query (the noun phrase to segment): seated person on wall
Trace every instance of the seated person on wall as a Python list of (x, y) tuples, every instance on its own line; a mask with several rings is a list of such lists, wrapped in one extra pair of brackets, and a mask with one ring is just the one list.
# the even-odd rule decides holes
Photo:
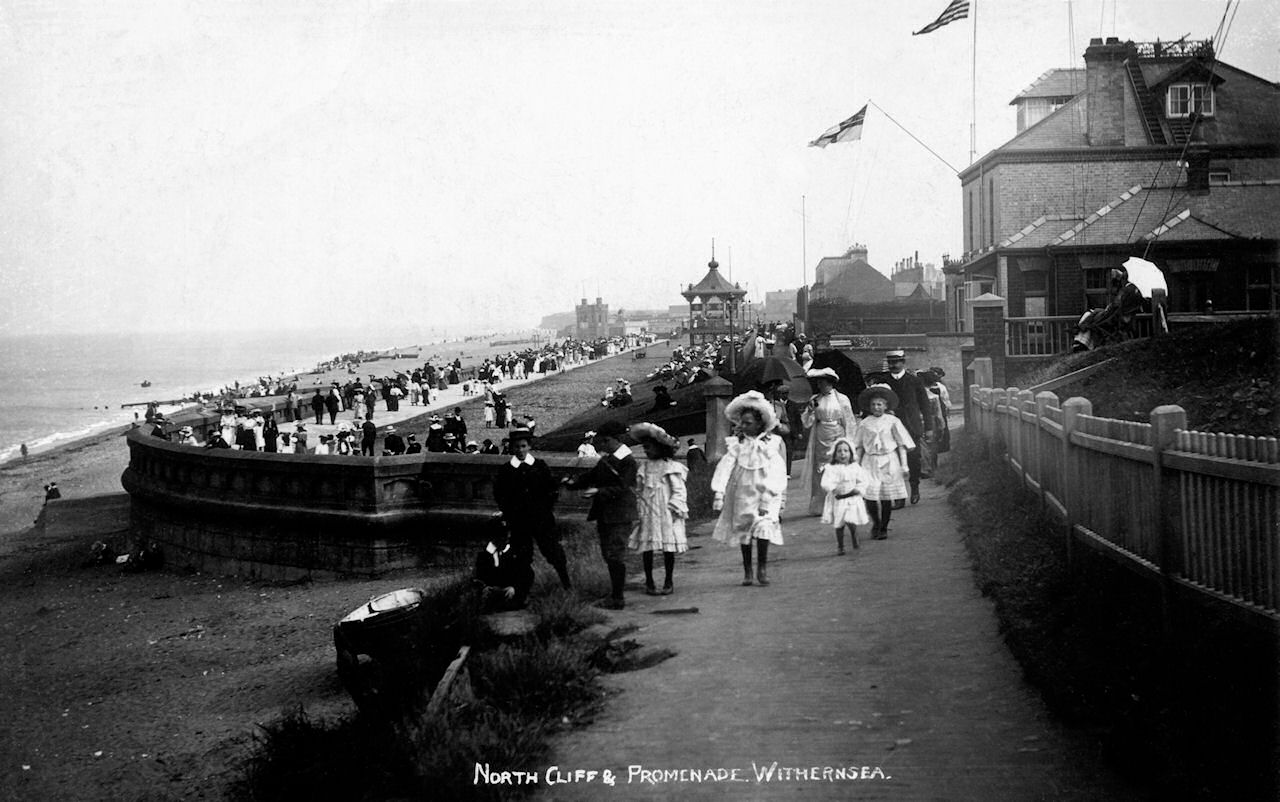
[(1089, 328), (1101, 333), (1106, 341), (1119, 341), (1131, 339), (1136, 335), (1136, 316), (1143, 311), (1144, 299), (1140, 291), (1128, 278), (1127, 270), (1121, 269), (1111, 269), (1109, 273), (1109, 288), (1112, 294), (1110, 301), (1104, 309), (1089, 322)]
[(482, 612), (495, 612), (522, 609), (525, 605), (534, 577), (531, 561), (531, 552), (514, 548), (507, 528), (498, 517), (489, 525), (491, 538), (476, 558), (473, 582), (479, 593), (479, 605)]

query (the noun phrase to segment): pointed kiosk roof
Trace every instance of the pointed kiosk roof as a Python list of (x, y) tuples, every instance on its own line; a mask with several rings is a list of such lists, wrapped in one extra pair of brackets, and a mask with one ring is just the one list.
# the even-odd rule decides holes
[(708, 273), (696, 284), (692, 284), (680, 294), (691, 302), (696, 297), (706, 298), (711, 297), (739, 300), (747, 295), (747, 291), (737, 285), (731, 284), (718, 272), (719, 264), (713, 257), (708, 264)]

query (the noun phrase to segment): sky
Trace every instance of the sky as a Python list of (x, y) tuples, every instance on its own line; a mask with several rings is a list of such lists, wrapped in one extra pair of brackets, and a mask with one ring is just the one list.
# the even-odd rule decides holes
[[(970, 121), (980, 156), (1015, 133), (1014, 96), (1049, 68), (1079, 66), (1090, 36), (1141, 40), (1213, 37), (1227, 0), (978, 0), (975, 115), (973, 19), (912, 37), (946, 7), (948, 0), (552, 0), (508, 1), (172, 0), (0, 1), (0, 333), (349, 329), (356, 332), (427, 331), (455, 334), (518, 330), (598, 295), (615, 311), (682, 304), (679, 290), (704, 276), (713, 241), (721, 270), (755, 297), (810, 281), (817, 261), (862, 242), (882, 273), (907, 256), (934, 263), (961, 250), (960, 190), (956, 172), (970, 163)], [(1280, 0), (1245, 0), (1218, 50), (1222, 60), (1270, 80), (1280, 79)], [(862, 140), (813, 149), (806, 143), (871, 100)]]

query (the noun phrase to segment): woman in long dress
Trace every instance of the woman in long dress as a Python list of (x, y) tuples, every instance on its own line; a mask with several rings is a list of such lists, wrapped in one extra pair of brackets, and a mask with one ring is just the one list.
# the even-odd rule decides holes
[(735, 425), (736, 434), (726, 439), (726, 453), (718, 462), (712, 477), (713, 509), (720, 513), (713, 532), (713, 538), (727, 544), (738, 544), (741, 551), (744, 573), (743, 585), (752, 585), (752, 542), (756, 545), (758, 559), (755, 580), (759, 585), (769, 585), (766, 569), (769, 543), (783, 544), (779, 519), (787, 480), (785, 458), (781, 439), (772, 432), (777, 420), (771, 403), (758, 392), (750, 391), (733, 399), (726, 408), (726, 415)]
[(895, 502), (905, 502), (908, 496), (906, 480), (908, 474), (907, 453), (915, 444), (902, 421), (896, 416), (887, 413), (898, 406), (898, 397), (888, 385), (875, 384), (868, 387), (859, 397), (859, 406), (869, 413), (860, 424), (853, 440), (858, 461), (871, 476), (871, 483), (864, 495), (869, 513), (873, 523), (872, 538), (878, 540), (887, 539), (888, 525)]
[(811, 398), (802, 413), (802, 422), (809, 435), (805, 463), (802, 476), (802, 493), (800, 497), (808, 500), (808, 514), (821, 516), (825, 503), (825, 492), (821, 486), (820, 472), (827, 463), (836, 440), (842, 437), (852, 439), (858, 425), (850, 399), (835, 388), (840, 377), (831, 367), (818, 370), (810, 370), (807, 375), (819, 389)]

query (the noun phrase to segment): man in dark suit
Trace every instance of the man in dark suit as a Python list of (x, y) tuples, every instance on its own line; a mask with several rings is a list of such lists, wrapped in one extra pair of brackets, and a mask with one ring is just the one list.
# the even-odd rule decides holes
[(374, 456), (377, 434), (377, 425), (371, 420), (365, 419), (361, 425), (362, 438), (361, 445), (361, 456)]
[(401, 455), (405, 453), (406, 449), (406, 443), (402, 436), (398, 434), (394, 426), (389, 426), (385, 429), (384, 446), (384, 450), (387, 454), (394, 455)]
[(921, 466), (919, 443), (931, 439), (933, 424), (929, 411), (929, 398), (923, 382), (915, 375), (906, 370), (906, 358), (904, 349), (895, 349), (887, 352), (885, 357), (888, 373), (875, 373), (867, 382), (887, 384), (899, 398), (899, 404), (895, 412), (918, 446), (909, 450), (907, 459), (909, 472), (910, 500), (912, 504), (918, 503), (920, 498), (919, 489)]
[(510, 436), (511, 458), (499, 467), (494, 482), (494, 495), (511, 535), (511, 543), (519, 552), (527, 552), (530, 560), (535, 542), (549, 564), (555, 569), (563, 587), (569, 590), (571, 583), (567, 568), (567, 557), (561, 544), (553, 510), (558, 497), (558, 486), (546, 462), (533, 456), (531, 452), (533, 434), (526, 429), (516, 429)]
[(569, 487), (584, 489), (584, 495), (592, 499), (587, 519), (596, 521), (602, 556), (610, 574), (611, 596), (599, 604), (606, 609), (620, 610), (625, 607), (623, 592), (626, 572), (625, 556), (628, 538), (638, 516), (635, 489), (638, 465), (629, 448), (620, 441), (627, 427), (618, 420), (608, 420), (597, 431), (593, 442), (601, 457), (592, 468), (575, 478), (564, 480)]

